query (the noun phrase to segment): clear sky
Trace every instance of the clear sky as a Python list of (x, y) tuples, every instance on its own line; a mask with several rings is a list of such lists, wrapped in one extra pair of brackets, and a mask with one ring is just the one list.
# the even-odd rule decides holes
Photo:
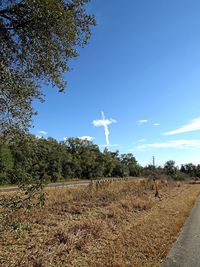
[[(35, 128), (31, 130), (35, 135), (51, 136), (61, 141), (65, 137), (73, 137), (90, 136), (97, 145), (104, 145), (109, 142), (111, 150), (118, 150), (122, 153), (133, 153), (142, 165), (149, 164), (155, 154), (157, 164), (161, 164), (170, 159), (174, 159), (177, 164), (191, 162), (200, 163), (200, 0), (91, 0), (88, 10), (94, 14), (98, 24), (93, 30), (93, 34), (88, 46), (80, 50), (80, 55), (77, 60), (71, 62), (72, 71), (64, 75), (69, 84), (65, 94), (56, 92), (55, 88), (43, 88), (46, 95), (46, 102), (42, 104), (35, 103), (35, 107), (39, 114), (34, 120)], [(109, 132), (108, 141), (105, 137), (105, 127)], [(105, 114), (103, 120), (101, 112)]]

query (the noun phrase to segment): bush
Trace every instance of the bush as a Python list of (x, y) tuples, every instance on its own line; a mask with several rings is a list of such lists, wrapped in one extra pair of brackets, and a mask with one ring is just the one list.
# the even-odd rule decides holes
[(185, 174), (179, 171), (175, 174), (173, 175), (172, 176), (173, 180), (178, 181), (183, 181), (187, 179), (188, 179), (188, 175)]

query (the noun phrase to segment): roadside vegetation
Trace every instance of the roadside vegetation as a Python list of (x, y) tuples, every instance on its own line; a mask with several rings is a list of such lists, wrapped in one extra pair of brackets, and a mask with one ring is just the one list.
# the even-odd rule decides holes
[(111, 179), (99, 182), (92, 182), (88, 185), (75, 188), (62, 188), (46, 189), (47, 202), (43, 208), (21, 209), (10, 211), (11, 209), (1, 208), (0, 239), (0, 266), (39, 266), (43, 267), (52, 266), (99, 266), (119, 267), (142, 266), (158, 266), (165, 257), (172, 244), (175, 240), (200, 191), (200, 186), (174, 182), (157, 180), (159, 191), (159, 197), (155, 197), (155, 184), (152, 179), (123, 179), (115, 180)]

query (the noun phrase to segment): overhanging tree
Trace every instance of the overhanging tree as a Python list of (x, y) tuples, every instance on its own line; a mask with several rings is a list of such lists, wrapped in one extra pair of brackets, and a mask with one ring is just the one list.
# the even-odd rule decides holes
[(89, 0), (0, 0), (0, 136), (12, 137), (14, 129), (20, 129), (27, 130), (30, 125), (32, 117), (35, 113), (32, 106), (32, 101), (38, 99), (42, 101), (43, 97), (41, 90), (41, 84), (46, 83), (58, 88), (59, 91), (64, 91), (67, 82), (63, 79), (63, 73), (70, 70), (69, 64), (69, 60), (78, 56), (78, 47), (82, 47), (86, 45), (91, 35), (91, 26), (95, 26), (95, 21), (94, 17), (88, 14), (85, 8)]

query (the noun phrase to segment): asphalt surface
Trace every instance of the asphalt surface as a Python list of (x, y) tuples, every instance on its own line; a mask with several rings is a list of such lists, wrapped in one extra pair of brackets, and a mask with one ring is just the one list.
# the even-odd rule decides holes
[(167, 261), (160, 266), (163, 267), (200, 267), (200, 197), (199, 197), (195, 205), (180, 234), (178, 239), (172, 248), (166, 260)]
[[(76, 182), (69, 182), (59, 183), (49, 184), (44, 187), (46, 188), (59, 187), (74, 186), (78, 186), (90, 184), (88, 183), (91, 181), (87, 180), (82, 180), (84, 181)], [(0, 189), (0, 193), (9, 192), (14, 192), (19, 191), (19, 188), (17, 187), (9, 187), (7, 188), (2, 188)]]
[[(88, 184), (92, 181), (98, 181), (98, 180), (79, 180), (81, 181), (70, 182), (56, 183), (52, 183), (45, 186), (43, 187), (47, 188), (58, 187), (75, 186), (87, 185)], [(0, 188), (0, 193), (13, 192), (19, 191), (19, 189), (16, 185), (15, 187), (5, 187)], [(119, 180), (124, 180), (120, 178), (110, 178), (106, 179), (106, 178), (101, 180), (109, 180), (110, 179), (118, 181)], [(136, 177), (130, 177), (127, 179), (139, 179)], [(100, 179), (99, 182), (100, 181), (101, 181)]]

